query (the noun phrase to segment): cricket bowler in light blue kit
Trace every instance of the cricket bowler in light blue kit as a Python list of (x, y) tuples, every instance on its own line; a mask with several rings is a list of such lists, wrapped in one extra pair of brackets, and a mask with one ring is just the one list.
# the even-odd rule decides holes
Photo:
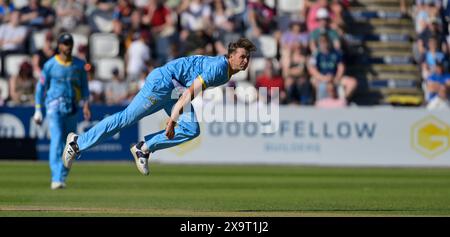
[[(198, 136), (200, 132), (194, 111), (190, 101), (203, 90), (209, 87), (215, 87), (227, 83), (232, 75), (247, 68), (251, 52), (257, 49), (249, 39), (242, 38), (228, 45), (228, 55), (215, 57), (205, 56), (189, 56), (176, 59), (152, 71), (147, 77), (144, 86), (125, 109), (106, 118), (84, 133), (79, 135), (72, 133), (67, 136), (66, 145), (62, 159), (66, 168), (70, 168), (73, 161), (82, 151), (86, 150), (118, 132), (122, 129), (135, 123), (144, 117), (163, 109), (170, 117), (164, 130), (145, 136), (145, 141), (142, 141), (131, 147), (131, 152), (135, 160), (136, 166), (143, 175), (149, 175), (148, 162), (150, 153), (186, 142)], [(179, 98), (173, 95), (175, 87), (173, 80), (187, 88)], [(190, 111), (183, 111), (183, 107), (190, 105)]]
[(59, 53), (48, 60), (44, 65), (39, 81), (36, 86), (35, 105), (35, 113), (33, 117), (34, 120), (39, 126), (43, 121), (42, 106), (45, 102), (46, 113), (50, 134), (50, 139), (49, 162), (51, 173), (51, 189), (59, 189), (67, 187), (65, 182), (69, 172), (68, 168), (64, 167), (63, 163), (60, 158), (62, 156), (66, 138), (70, 132), (75, 132), (77, 123), (77, 109), (79, 101), (84, 101), (83, 112), (85, 119), (90, 119), (90, 111), (88, 103), (89, 94), (87, 78), (86, 72), (84, 68), (85, 62), (71, 55), (73, 44), (73, 39), (71, 35), (67, 33), (62, 33), (58, 39), (58, 47)]

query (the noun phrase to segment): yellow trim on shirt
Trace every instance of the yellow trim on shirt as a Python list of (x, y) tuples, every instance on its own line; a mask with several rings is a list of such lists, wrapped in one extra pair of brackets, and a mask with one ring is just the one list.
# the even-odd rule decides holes
[(60, 65), (65, 66), (70, 66), (72, 64), (72, 60), (68, 61), (69, 62), (65, 62), (58, 56), (60, 55), (55, 55), (55, 59)]
[(201, 81), (202, 83), (202, 87), (204, 91), (207, 87), (207, 86), (201, 75), (198, 75), (198, 77)]

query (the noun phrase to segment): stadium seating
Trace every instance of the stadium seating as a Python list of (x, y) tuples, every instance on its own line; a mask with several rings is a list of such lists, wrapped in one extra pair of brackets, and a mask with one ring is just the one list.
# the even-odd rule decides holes
[(301, 11), (302, 9), (302, 5), (303, 0), (279, 0), (277, 6), (278, 12), (282, 13), (280, 14), (287, 13), (297, 13)]
[(269, 7), (274, 9), (275, 7), (276, 9), (276, 0), (264, 0), (265, 4)]
[(9, 96), (9, 88), (8, 81), (2, 78), (0, 78), (0, 100), (6, 100)]
[(95, 15), (93, 19), (93, 20), (98, 27), (98, 30), (102, 33), (108, 33), (112, 32), (113, 28), (113, 23), (112, 19), (108, 19), (98, 15)]
[(112, 70), (116, 67), (119, 71), (119, 75), (124, 78), (124, 74), (125, 72), (124, 67), (125, 67), (123, 59), (119, 58), (103, 58), (98, 60), (97, 59), (96, 66), (97, 70), (96, 71), (96, 75), (99, 79), (106, 80), (110, 80), (112, 77)]
[(15, 8), (18, 9), (19, 9), (28, 5), (29, 1), (30, 0), (15, 0), (11, 1), (13, 2)]
[(16, 75), (17, 75), (21, 63), (28, 60), (29, 61), (31, 60), (30, 56), (25, 54), (12, 54), (5, 57), (5, 71), (7, 76)]
[(115, 35), (111, 33), (95, 33), (91, 35), (89, 40), (90, 44), (90, 52), (91, 58), (95, 60), (101, 58), (110, 58), (117, 57), (119, 54), (120, 44), (119, 40), (116, 35)]
[(263, 57), (269, 58), (273, 58), (277, 56), (277, 43), (276, 39), (272, 36), (268, 35), (263, 35), (259, 37), (258, 40), (260, 43), (260, 49), (258, 49), (262, 54)]
[(415, 67), (412, 51), (412, 40), (415, 36), (414, 28), (412, 19), (404, 18), (400, 11), (400, 5), (398, 1), (390, 0), (359, 0), (352, 3), (352, 9), (346, 17), (349, 26), (347, 30), (350, 47), (348, 47), (349, 54), (354, 58), (354, 62), (348, 63), (347, 73), (356, 77), (361, 81), (366, 81), (368, 91), (361, 92), (363, 97), (374, 95), (380, 99), (375, 104), (392, 103), (397, 100), (399, 104), (406, 103), (420, 106), (422, 93), (419, 85), (420, 74), (416, 65)]
[(74, 33), (72, 33), (73, 39), (74, 39), (74, 43), (73, 52), (72, 50), (73, 55), (78, 55), (78, 51), (79, 47), (83, 45), (86, 46), (88, 45), (88, 37), (82, 34)]
[(43, 48), (45, 40), (46, 34), (49, 31), (45, 30), (41, 30), (43, 31), (37, 31), (33, 32), (31, 38), (32, 36), (32, 43), (35, 50), (38, 50)]

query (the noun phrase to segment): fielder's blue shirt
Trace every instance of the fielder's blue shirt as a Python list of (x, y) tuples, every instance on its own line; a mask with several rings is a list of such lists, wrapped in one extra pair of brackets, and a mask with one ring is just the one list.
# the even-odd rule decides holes
[(77, 57), (72, 57), (72, 61), (67, 63), (63, 62), (56, 54), (45, 63), (36, 89), (36, 107), (40, 109), (45, 96), (45, 104), (47, 105), (51, 102), (58, 99), (63, 99), (77, 103), (80, 99), (88, 100), (89, 96), (87, 77), (86, 71), (84, 69), (85, 62)]
[(159, 68), (161, 73), (166, 77), (178, 81), (182, 86), (189, 87), (197, 77), (202, 81), (204, 90), (209, 87), (216, 87), (224, 84), (228, 82), (230, 78), (228, 61), (226, 57), (222, 55), (220, 56), (205, 56), (197, 55), (195, 56), (191, 56), (179, 58), (174, 60)]

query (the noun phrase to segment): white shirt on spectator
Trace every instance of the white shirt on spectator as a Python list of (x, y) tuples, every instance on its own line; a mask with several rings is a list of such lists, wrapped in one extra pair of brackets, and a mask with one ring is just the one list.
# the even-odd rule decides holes
[(450, 102), (447, 100), (445, 100), (438, 96), (435, 96), (427, 105), (427, 109), (432, 110), (450, 110)]
[[(58, 23), (62, 25), (61, 26), (67, 30), (72, 30), (79, 24), (81, 20), (81, 16), (78, 16), (72, 15), (73, 13), (72, 14), (64, 16), (59, 16), (58, 19)], [(57, 11), (60, 12), (71, 10), (72, 12), (76, 11), (80, 13), (83, 13), (83, 8), (82, 4), (76, 1), (70, 1), (67, 0), (63, 1), (59, 1), (57, 7)]]
[(103, 83), (101, 81), (97, 80), (92, 80), (90, 81), (89, 82), (89, 91), (94, 93), (101, 94), (103, 91)]
[[(20, 38), (24, 40), (26, 36), (27, 30), (25, 26), (17, 26), (15, 27), (7, 23), (0, 25), (0, 40), (3, 41), (7, 41), (14, 40)], [(14, 43), (8, 42), (2, 45), (1, 46), (1, 50), (17, 50), (23, 44), (21, 43)]]
[(141, 72), (142, 70), (146, 68), (146, 61), (150, 60), (150, 49), (143, 41), (139, 40), (134, 40), (130, 45), (127, 52), (128, 59), (127, 66), (127, 73), (130, 75), (138, 76)]
[(205, 18), (209, 18), (211, 15), (211, 9), (209, 5), (191, 2), (188, 9), (184, 12), (181, 15), (181, 24), (183, 27), (185, 29), (193, 31), (204, 30), (206, 27), (207, 22), (205, 22)]

